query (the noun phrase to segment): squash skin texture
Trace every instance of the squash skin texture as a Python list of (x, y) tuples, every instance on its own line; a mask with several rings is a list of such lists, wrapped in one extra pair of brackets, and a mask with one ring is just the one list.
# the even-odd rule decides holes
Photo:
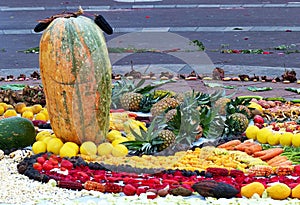
[(0, 150), (9, 150), (12, 148), (23, 148), (32, 145), (35, 141), (36, 132), (33, 123), (29, 120), (25, 118), (19, 117), (11, 117), (0, 120)]
[(42, 83), (46, 97), (47, 108), (49, 115), (52, 128), (56, 136), (65, 142), (69, 141), (77, 144), (81, 144), (86, 141), (92, 141), (97, 144), (104, 141), (109, 128), (109, 115), (111, 100), (112, 85), (111, 78), (111, 66), (106, 45), (105, 39), (101, 30), (92, 20), (86, 17), (80, 16), (76, 18), (58, 18), (53, 21), (44, 32), (40, 41), (40, 54), (39, 58)]

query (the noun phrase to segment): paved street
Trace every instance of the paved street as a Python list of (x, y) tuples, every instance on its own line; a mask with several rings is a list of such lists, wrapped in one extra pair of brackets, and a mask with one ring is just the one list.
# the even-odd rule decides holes
[[(226, 0), (220, 1), (212, 0), (208, 1), (200, 0), (168, 0), (154, 1), (138, 0), (134, 1), (126, 0), (113, 1), (109, 0), (96, 2), (91, 0), (83, 1), (38, 1), (29, 0), (25, 1), (8, 1), (0, 3), (0, 75), (6, 75), (12, 72), (39, 69), (38, 54), (26, 54), (21, 51), (38, 46), (41, 34), (35, 34), (32, 29), (36, 26), (36, 20), (45, 18), (63, 11), (76, 11), (80, 4), (88, 16), (91, 16), (96, 13), (104, 16), (114, 29), (114, 34), (106, 37), (108, 42), (127, 33), (142, 32), (168, 32), (177, 34), (189, 40), (197, 40), (203, 43), (206, 49), (205, 53), (214, 66), (225, 66), (228, 72), (232, 72), (231, 68), (235, 68), (234, 72), (249, 72), (248, 65), (251, 72), (263, 72), (275, 75), (284, 68), (293, 68), (297, 71), (300, 66), (299, 42), (300, 27), (299, 16), (300, 2), (290, 2), (281, 0), (267, 1), (248, 1), (239, 0), (232, 1)], [(132, 60), (135, 65), (142, 64), (185, 64), (182, 60), (170, 55), (150, 52), (131, 55), (117, 61), (114, 65), (129, 65)], [(262, 49), (272, 54), (230, 54), (220, 52), (227, 49)], [(159, 39), (162, 47), (177, 49), (180, 43), (175, 41), (173, 46), (165, 39)], [(143, 41), (133, 41), (133, 47), (144, 46)]]

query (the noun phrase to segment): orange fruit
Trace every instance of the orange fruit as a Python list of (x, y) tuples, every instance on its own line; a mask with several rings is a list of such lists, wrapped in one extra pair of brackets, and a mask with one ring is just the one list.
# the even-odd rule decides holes
[(22, 109), (26, 107), (26, 104), (22, 102), (19, 102), (15, 105), (15, 109), (17, 113), (22, 113)]
[(43, 108), (42, 105), (38, 104), (36, 104), (32, 106), (33, 113), (36, 114), (40, 112)]

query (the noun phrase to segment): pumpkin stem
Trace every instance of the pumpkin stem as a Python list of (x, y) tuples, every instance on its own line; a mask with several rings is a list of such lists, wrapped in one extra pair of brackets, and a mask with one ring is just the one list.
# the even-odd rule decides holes
[(84, 11), (80, 5), (79, 8), (77, 12), (74, 12), (75, 15), (78, 16), (83, 14), (84, 12)]

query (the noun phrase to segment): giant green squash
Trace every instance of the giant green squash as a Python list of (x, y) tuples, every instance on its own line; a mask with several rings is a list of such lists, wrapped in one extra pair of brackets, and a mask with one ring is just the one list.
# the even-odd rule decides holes
[(99, 143), (104, 140), (109, 127), (109, 112), (111, 101), (111, 64), (109, 58), (105, 40), (102, 30), (95, 24), (93, 20), (83, 16), (63, 18), (58, 18), (52, 21), (43, 34), (40, 41), (40, 55), (39, 57), (42, 82), (46, 98), (46, 104), (49, 115), (52, 128), (55, 134), (64, 141), (72, 141), (78, 144), (88, 141)]

